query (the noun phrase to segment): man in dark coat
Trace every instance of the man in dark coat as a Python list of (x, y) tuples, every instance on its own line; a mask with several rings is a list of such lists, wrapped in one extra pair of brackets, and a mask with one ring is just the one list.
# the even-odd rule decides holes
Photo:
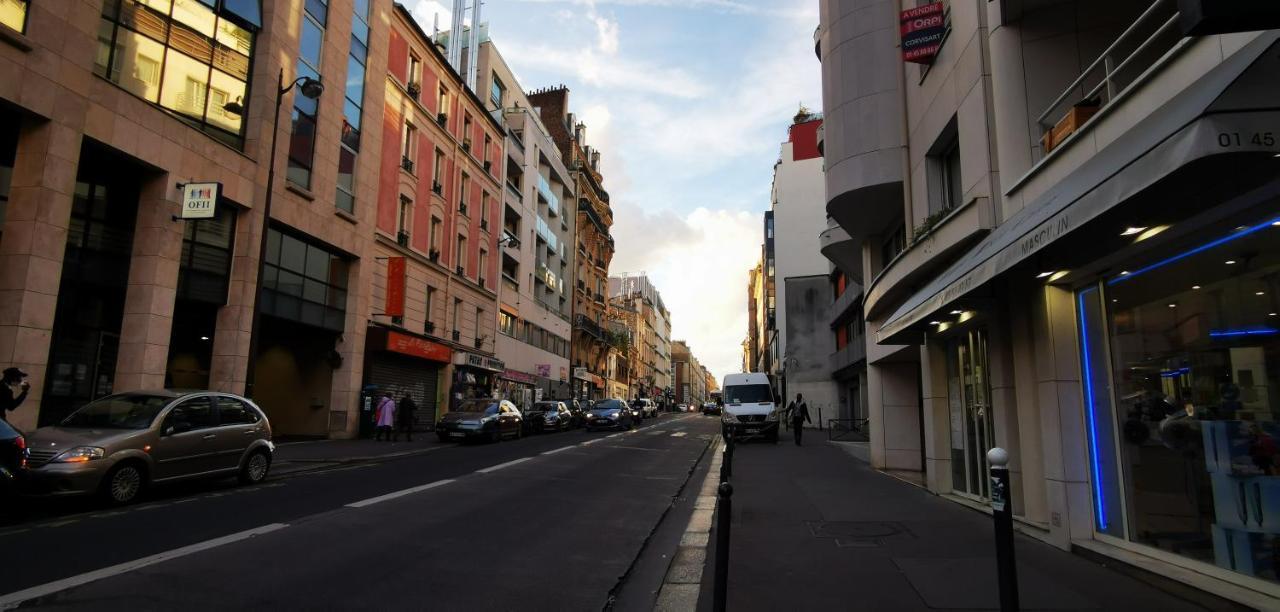
[(398, 437), (400, 432), (404, 433), (408, 442), (412, 442), (412, 430), (414, 423), (414, 416), (416, 409), (416, 404), (410, 394), (406, 392), (399, 402), (397, 407), (396, 418), (397, 422), (396, 427), (396, 431), (392, 437), (393, 442), (398, 441)]
[(794, 432), (794, 438), (796, 446), (801, 446), (802, 435), (803, 431), (803, 424), (811, 421), (807, 405), (804, 401), (802, 394), (798, 393), (795, 400), (790, 403), (786, 410), (787, 415), (790, 419)]
[[(27, 372), (15, 367), (11, 367), (3, 370), (3, 376), (0, 380), (0, 420), (7, 421), (7, 413), (16, 410), (27, 397), (30, 385), (26, 380)], [(15, 397), (12, 385), (18, 385), (21, 390)]]

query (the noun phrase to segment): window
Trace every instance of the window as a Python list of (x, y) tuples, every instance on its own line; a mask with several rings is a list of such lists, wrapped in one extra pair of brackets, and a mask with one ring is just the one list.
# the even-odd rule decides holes
[(487, 191), (482, 190), (481, 201), (480, 218), (481, 228), (483, 229), (487, 228), (489, 216), (489, 201), (490, 197)]
[(409, 64), (407, 78), (410, 85), (417, 84), (420, 88), (421, 82), (421, 77), (420, 73), (421, 69), (421, 60), (414, 54), (410, 52), (409, 59)]
[(406, 121), (404, 125), (402, 145), (402, 167), (411, 172), (413, 171), (413, 164), (416, 158), (417, 128), (411, 123)]
[(448, 90), (443, 86), (441, 86), (438, 91), (437, 104), (437, 113), (441, 116), (447, 116), (448, 100)]
[(481, 346), (483, 337), (481, 333), (482, 326), (482, 322), (484, 315), (484, 309), (477, 307), (475, 311), (475, 319), (474, 336), (476, 340), (476, 345), (478, 349)]
[(441, 235), (442, 221), (438, 218), (434, 216), (431, 219), (429, 241), (429, 251), (438, 252), (439, 250)]
[(905, 225), (900, 225), (884, 240), (881, 246), (881, 259), (880, 266), (882, 270), (900, 253), (905, 249)]
[(356, 160), (356, 152), (345, 145), (340, 145), (339, 156), (339, 163), (337, 179), (337, 188), (335, 196), (335, 207), (348, 213), (354, 213), (355, 193), (355, 187), (354, 183)]
[(928, 177), (930, 182), (928, 203), (930, 216), (941, 214), (962, 204), (963, 188), (961, 177), (961, 162), (956, 119), (954, 117), (942, 131), (937, 140), (928, 152)]
[(483, 280), (487, 270), (488, 251), (482, 248), (479, 252), (479, 257), (478, 261), (479, 267), (477, 274), (478, 277)]
[(489, 163), (488, 157), (491, 146), (491, 137), (486, 133), (484, 137), (484, 146), (481, 152), (481, 158), (483, 162)]
[(362, 109), (369, 34), (368, 18), (369, 0), (355, 0), (354, 5), (352, 30), (344, 95), (344, 118), (339, 149), (339, 169), (338, 182), (335, 198), (335, 207), (349, 213), (354, 213), (355, 188), (354, 181), (355, 159), (360, 147)]
[(186, 401), (173, 408), (165, 418), (164, 424), (161, 429), (162, 434), (167, 435), (178, 434), (210, 428), (216, 425), (212, 398), (208, 396), (199, 396)]
[(408, 245), (409, 231), (411, 226), (412, 204), (412, 200), (406, 196), (401, 195), (398, 214), (397, 231), (397, 239), (403, 247)]
[(240, 400), (235, 398), (222, 396), (217, 398), (219, 417), (218, 421), (220, 425), (249, 425), (259, 422), (259, 416), (257, 412), (246, 405)]
[(1, 24), (19, 32), (25, 32), (26, 18), (28, 10), (28, 0), (0, 0), (0, 24)]
[(513, 337), (515, 336), (518, 320), (513, 316), (505, 312), (499, 312), (499, 332), (505, 335)]
[(425, 327), (426, 333), (434, 333), (433, 310), (435, 301), (436, 289), (428, 286), (426, 290), (424, 309)]
[(494, 110), (499, 110), (503, 108), (503, 99), (505, 91), (505, 88), (503, 84), (496, 74), (493, 74), (490, 95), (490, 100), (494, 106)]
[(461, 313), (463, 305), (463, 300), (455, 298), (454, 303), (452, 326), (452, 329), (455, 334), (460, 333)]
[(263, 310), (265, 314), (335, 331), (343, 331), (345, 322), (348, 277), (347, 261), (339, 255), (328, 250), (272, 228), (268, 232), (267, 256), (264, 267), (264, 289)]
[(466, 172), (462, 173), (459, 189), (460, 196), (459, 205), (459, 211), (464, 215), (467, 213), (466, 206), (468, 200), (467, 197), (467, 190), (470, 179), (469, 175)]
[(466, 244), (467, 240), (464, 235), (458, 235), (457, 248), (455, 261), (459, 274), (465, 274), (467, 263), (467, 253)]
[(177, 291), (177, 298), (217, 305), (226, 305), (227, 293), (232, 257), (232, 250), (236, 224), (236, 210), (227, 206), (218, 206), (213, 218), (185, 224)]
[(469, 114), (464, 114), (464, 119), (462, 136), (463, 148), (469, 153), (473, 153), (471, 150), (471, 141), (470, 136), (472, 129), (472, 121)]
[(436, 184), (443, 185), (443, 169), (444, 153), (439, 149), (435, 149), (435, 154), (433, 162), (433, 180)]
[[(295, 90), (293, 96), (292, 127), (288, 163), (287, 180), (305, 188), (310, 188), (315, 148), (316, 119), (318, 108), (317, 101), (307, 97)], [(296, 68), (296, 77), (307, 77), (320, 80), (324, 28), (327, 18), (327, 0), (307, 0), (300, 26), (300, 50)]]
[[(255, 3), (228, 0), (196, 2), (185, 0), (175, 3), (156, 0), (119, 0), (105, 3), (99, 28), (95, 72), (135, 95), (164, 108), (188, 124), (233, 147), (243, 148), (243, 116), (247, 105), (249, 68), (256, 32), (261, 22)], [(28, 0), (0, 0), (0, 22), (20, 31), (24, 29)], [(228, 109), (232, 102), (240, 106)]]

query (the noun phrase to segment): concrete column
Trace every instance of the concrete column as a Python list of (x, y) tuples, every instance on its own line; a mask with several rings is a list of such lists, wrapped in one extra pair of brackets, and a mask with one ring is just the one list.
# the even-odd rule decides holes
[(345, 330), (335, 345), (335, 349), (342, 358), (342, 365), (334, 370), (331, 386), (329, 429), (330, 437), (350, 439), (358, 437), (360, 391), (363, 384), (363, 369), (366, 323), (361, 313), (371, 312), (371, 290), (373, 283), (373, 271), (376, 265), (370, 260), (358, 260), (349, 264), (347, 317), (344, 326)]
[(1011, 287), (1008, 295), (1013, 297), (1012, 306), (1009, 310), (1010, 331), (1009, 338), (1012, 356), (1018, 432), (1020, 447), (1017, 460), (1022, 473), (1022, 514), (1028, 520), (1039, 523), (1048, 523), (1049, 517), (1046, 502), (1044, 462), (1040, 412), (1037, 397), (1032, 316), (1029, 311), (1033, 308), (1032, 301), (1039, 296), (1038, 286), (1034, 289), (1027, 287)]
[(918, 380), (919, 364), (914, 362), (882, 362), (869, 366), (868, 378), (871, 386), (872, 422), (880, 422), (878, 430), (873, 427), (872, 446), (872, 457), (874, 462), (879, 457), (880, 464), (875, 464), (878, 469), (921, 471), (924, 467), (921, 463), (920, 435), (921, 431)]
[(19, 133), (10, 193), (0, 248), (0, 364), (21, 367), (31, 375), (31, 391), (23, 406), (9, 416), (10, 422), (21, 429), (34, 429), (41, 401), (65, 250), (82, 137), (79, 131), (58, 122), (24, 120)]
[(1034, 359), (1043, 448), (1046, 494), (1050, 516), (1051, 540), (1060, 547), (1069, 548), (1071, 538), (1092, 538), (1092, 502), (1089, 488), (1087, 443), (1085, 437), (1082, 392), (1079, 377), (1078, 352), (1073, 294), (1068, 290), (1046, 285), (1041, 298), (1033, 307)]
[(952, 492), (954, 485), (952, 479), (950, 425), (950, 409), (948, 387), (948, 377), (945, 344), (933, 338), (921, 348), (921, 371), (924, 408), (924, 427), (926, 484), (930, 490), (940, 494)]
[(248, 353), (255, 296), (260, 233), (262, 218), (259, 210), (240, 210), (237, 216), (232, 264), (228, 287), (227, 304), (218, 310), (217, 315), (210, 372), (210, 389), (233, 393), (243, 393), (245, 389), (245, 376), (249, 358)]
[[(1033, 162), (1033, 154), (1039, 134), (1032, 135), (1027, 101), (1026, 76), (1024, 72), (1022, 31), (1018, 25), (1005, 25), (1000, 14), (1000, 3), (987, 3), (987, 22), (989, 26), (987, 42), (989, 52), (991, 95), (991, 114), (997, 121), (999, 130), (992, 130), (1000, 173), (997, 186), (1001, 194), (1030, 169)], [(1001, 219), (1007, 219), (1021, 209), (1023, 204), (1020, 199), (999, 198)]]
[(178, 212), (177, 190), (170, 182), (170, 175), (164, 174), (149, 179), (142, 187), (140, 195), (114, 384), (114, 390), (121, 391), (164, 387), (170, 337), (172, 329), (176, 291), (185, 224), (199, 221), (173, 221), (172, 216)]

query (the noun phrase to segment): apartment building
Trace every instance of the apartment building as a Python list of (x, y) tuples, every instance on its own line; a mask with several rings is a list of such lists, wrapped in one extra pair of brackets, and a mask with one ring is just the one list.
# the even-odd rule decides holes
[(495, 355), (498, 312), (500, 220), (505, 163), (503, 149), (504, 129), (403, 5), (396, 4), (390, 15), (388, 62), (380, 85), (386, 92), (382, 123), (382, 161), (379, 174), (376, 221), (371, 225), (378, 262), (373, 275), (364, 383), (367, 387), (413, 395), (418, 406), (418, 422), (434, 423), (436, 416), (466, 397), (490, 397), (505, 366)]
[(572, 177), (571, 183), (576, 197), (574, 276), (573, 321), (570, 355), (573, 371), (573, 395), (580, 399), (600, 398), (605, 390), (603, 373), (608, 349), (606, 338), (606, 300), (608, 269), (615, 250), (614, 240), (610, 234), (613, 218), (608, 192), (604, 188), (600, 165), (600, 152), (586, 144), (586, 124), (577, 121), (569, 109), (569, 89), (562, 86), (534, 91), (527, 95), (557, 146), (561, 157)]
[(670, 357), (670, 315), (663, 302), (659, 291), (646, 275), (609, 276), (608, 283), (610, 303), (618, 306), (636, 349), (634, 358), (636, 375), (633, 386), (635, 396), (651, 398), (664, 396), (669, 385)]
[(1280, 206), (1280, 146), (1274, 102), (1280, 92), (1280, 30), (1280, 11), (1268, 3), (1126, 0), (1111, 2), (823, 2), (814, 43), (823, 67), (827, 212), (836, 223), (822, 235), (822, 248), (845, 277), (845, 292), (859, 291), (865, 325), (866, 380), (872, 463), (878, 468), (919, 472), (930, 490), (962, 504), (985, 504), (991, 497), (985, 451), (997, 445), (1010, 451), (1012, 508), (1024, 532), (1062, 548), (1088, 550), (1259, 609), (1276, 608), (1280, 578), (1269, 554), (1277, 538), (1269, 489), (1279, 482), (1269, 448), (1277, 433), (1276, 363)]
[(693, 354), (685, 341), (676, 339), (672, 344), (672, 356), (674, 376), (674, 402), (686, 404), (695, 407), (706, 401), (707, 395), (707, 372)]
[[(383, 88), (364, 86), (385, 71), (390, 1), (303, 0), (156, 0), (144, 2), (38, 2), (6, 0), (0, 12), (0, 180), (0, 269), (6, 306), (0, 314), (0, 359), (31, 373), (32, 393), (10, 420), (23, 429), (54, 423), (88, 400), (118, 391), (169, 386), (247, 393), (265, 409), (278, 435), (349, 437), (355, 434), (372, 255), (373, 197), (382, 133), (361, 128), (382, 123)], [(208, 203), (212, 218), (178, 220), (186, 184)], [(271, 116), (279, 101), (292, 121)]]
[(505, 124), (505, 186), (501, 191), (500, 290), (497, 352), (506, 369), (499, 375), (500, 394), (522, 406), (541, 398), (572, 399), (570, 353), (573, 281), (577, 253), (573, 243), (575, 232), (575, 181), (562, 159), (558, 146), (496, 46), (482, 29), (478, 34), (477, 90), (487, 96), (485, 107)]

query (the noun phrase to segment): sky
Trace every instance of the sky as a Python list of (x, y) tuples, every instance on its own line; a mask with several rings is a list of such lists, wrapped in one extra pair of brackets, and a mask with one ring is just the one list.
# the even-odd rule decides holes
[[(481, 21), (489, 23), (490, 37), (526, 91), (559, 84), (569, 86), (569, 107), (586, 125), (586, 143), (601, 150), (605, 189), (611, 194), (617, 250), (610, 267), (610, 275), (647, 273), (672, 313), (672, 340), (687, 340), (695, 357), (718, 378), (741, 369), (741, 344), (747, 334), (746, 273), (760, 257), (764, 211), (769, 209), (773, 167), (792, 118), (801, 104), (816, 111), (821, 109), (820, 65), (814, 53), (813, 34), (818, 22), (817, 0), (487, 0), (481, 8)], [(441, 29), (449, 28), (452, 0), (401, 0), (429, 33), (437, 12)]]

